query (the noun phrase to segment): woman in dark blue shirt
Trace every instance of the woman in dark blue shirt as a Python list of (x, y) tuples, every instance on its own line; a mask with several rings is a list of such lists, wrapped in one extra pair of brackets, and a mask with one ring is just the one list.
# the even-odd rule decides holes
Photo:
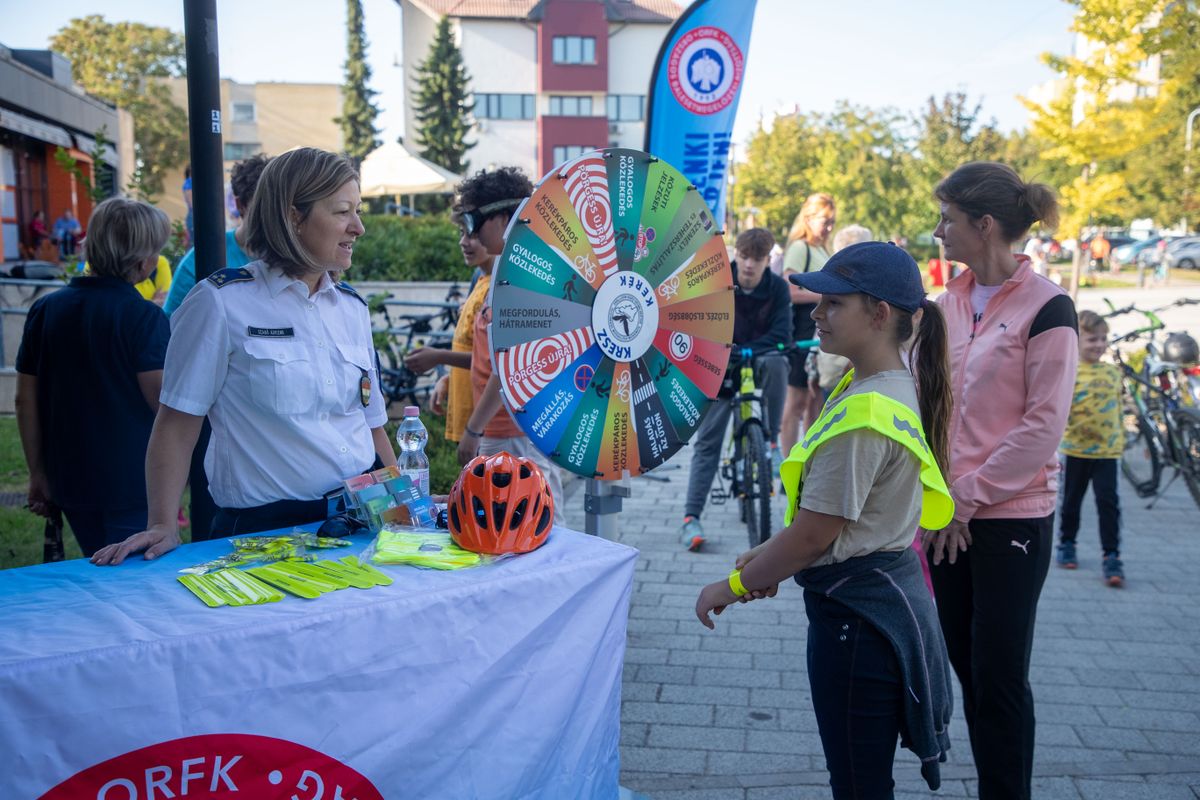
[(146, 520), (145, 454), (158, 403), (169, 325), (159, 306), (144, 301), (133, 285), (149, 276), (169, 235), (169, 220), (163, 212), (142, 202), (113, 197), (97, 206), (89, 221), (86, 248), (91, 274), (73, 278), (68, 286), (35, 301), (28, 314), (16, 364), (18, 375), (16, 403), (19, 430), (30, 474), (28, 504), (33, 513), (48, 516), (56, 506), (63, 511), (85, 555), (145, 528)]

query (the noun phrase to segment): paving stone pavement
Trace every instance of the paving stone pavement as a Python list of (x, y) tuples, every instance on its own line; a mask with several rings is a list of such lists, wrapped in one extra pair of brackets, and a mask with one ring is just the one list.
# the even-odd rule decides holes
[[(687, 553), (676, 543), (691, 453), (687, 446), (656, 474), (667, 481), (636, 478), (619, 520), (619, 541), (639, 549), (625, 655), (621, 738), (621, 784), (654, 800), (756, 800), (828, 797), (827, 774), (811, 706), (804, 657), (807, 625), (799, 587), (789, 582), (776, 598), (726, 610), (711, 633), (698, 624), (692, 608), (701, 586), (724, 575), (748, 542), (734, 505), (706, 509), (702, 521), (709, 540), (702, 553)], [(1200, 799), (1200, 512), (1179, 480), (1151, 511), (1122, 483), (1125, 589), (1113, 589), (1101, 584), (1099, 544), (1091, 495), (1085, 500), (1078, 571), (1065, 571), (1052, 566), (1040, 603), (1031, 670), (1038, 716), (1034, 798), (1051, 800)], [(976, 797), (976, 780), (960, 702), (957, 696), (951, 750), (937, 797)], [(931, 797), (910, 751), (899, 750), (895, 770), (898, 798)], [(775, 522), (782, 523), (782, 498), (776, 498)]]

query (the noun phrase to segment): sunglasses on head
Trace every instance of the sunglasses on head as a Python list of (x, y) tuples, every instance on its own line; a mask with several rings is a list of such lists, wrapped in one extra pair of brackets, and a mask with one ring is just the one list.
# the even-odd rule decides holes
[(488, 220), (502, 211), (519, 206), (524, 199), (512, 199), (493, 202), (472, 210), (462, 211), (458, 215), (467, 236), (474, 236)]

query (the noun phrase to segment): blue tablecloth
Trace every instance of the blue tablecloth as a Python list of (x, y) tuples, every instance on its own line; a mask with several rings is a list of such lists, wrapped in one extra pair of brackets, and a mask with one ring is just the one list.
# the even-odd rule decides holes
[[(176, 582), (177, 570), (230, 552), (226, 540), (184, 546), (151, 563), (137, 557), (117, 568), (98, 568), (82, 560), (0, 572), (0, 798), (95, 796), (106, 785), (106, 800), (177, 796), (184, 787), (204, 798), (315, 799), (315, 780), (324, 780), (325, 800), (335, 797), (330, 775), (344, 775), (344, 799), (391, 798), (580, 798), (617, 796), (620, 680), (635, 550), (557, 527), (547, 544), (535, 552), (480, 568), (451, 572), (385, 566), (395, 584), (370, 590), (344, 589), (310, 601), (293, 597), (260, 606), (209, 609)], [(364, 549), (366, 537), (353, 547), (319, 553), (331, 558)], [(69, 792), (49, 790), (81, 772)]]

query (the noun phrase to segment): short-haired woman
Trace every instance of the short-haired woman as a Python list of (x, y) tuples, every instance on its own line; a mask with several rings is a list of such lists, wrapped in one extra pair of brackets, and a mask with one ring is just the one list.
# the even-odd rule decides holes
[(955, 413), (951, 424), (949, 488), (956, 505), (954, 521), (942, 531), (924, 533), (925, 546), (931, 549), (932, 579), (950, 659), (962, 685), (964, 708), (978, 775), (980, 800), (1030, 798), (1035, 726), (1033, 699), (1028, 677), (1037, 603), (1050, 563), (1058, 467), (1056, 454), (1069, 414), (1077, 365), (1076, 313), (1072, 301), (1058, 286), (1033, 271), (1029, 258), (1013, 250), (1035, 221), (1052, 230), (1058, 219), (1057, 201), (1048, 186), (1024, 182), (1012, 169), (1000, 163), (976, 162), (960, 166), (935, 188), (941, 215), (934, 235), (942, 240), (947, 259), (967, 265), (938, 299), (947, 321)]
[(129, 553), (145, 550), (147, 559), (156, 557), (178, 545), (176, 510), (188, 472), (189, 457), (206, 414), (212, 425), (212, 438), (205, 461), (212, 496), (218, 507), (212, 527), (216, 535), (229, 536), (321, 521), (329, 514), (325, 496), (347, 478), (379, 465), (396, 463), (385, 429), (386, 409), (378, 384), (367, 305), (346, 283), (333, 283), (328, 273), (350, 268), (354, 243), (365, 232), (359, 216), (359, 178), (346, 158), (314, 148), (299, 148), (275, 157), (264, 170), (246, 218), (248, 249), (260, 258), (244, 267), (218, 272), (198, 284), (171, 318), (172, 336), (166, 359), (161, 406), (146, 459), (150, 516), (148, 529), (96, 554), (95, 564), (119, 564)]
[(29, 310), (17, 359), (16, 409), (20, 434), (30, 474), (28, 502), (32, 512), (49, 517), (56, 508), (62, 510), (84, 554), (90, 556), (107, 544), (119, 542), (147, 526), (145, 455), (157, 409), (169, 334), (168, 321), (157, 306), (145, 302), (133, 286), (152, 272), (170, 231), (169, 219), (160, 210), (139, 201), (116, 198), (98, 204), (87, 223), (90, 274), (73, 278), (68, 286), (37, 300)]
[[(836, 221), (836, 209), (833, 197), (825, 193), (815, 193), (808, 196), (794, 221), (788, 236), (783, 265), (784, 278), (792, 275), (819, 271), (830, 257), (828, 246)], [(786, 458), (800, 437), (801, 425), (812, 421), (823, 403), (810, 392), (806, 362), (809, 350), (796, 350), (790, 354), (791, 368), (789, 373), (787, 396), (781, 422), (781, 453)], [(793, 339), (800, 341), (815, 338), (815, 326), (811, 314), (821, 297), (793, 282), (789, 282), (793, 313)]]

